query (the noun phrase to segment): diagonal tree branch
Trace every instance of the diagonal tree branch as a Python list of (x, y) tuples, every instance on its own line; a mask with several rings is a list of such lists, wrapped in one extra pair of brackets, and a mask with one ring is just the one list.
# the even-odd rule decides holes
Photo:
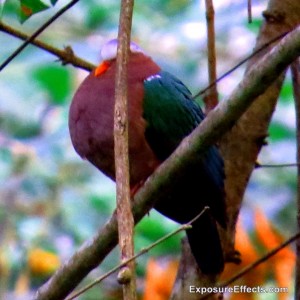
[[(89, 62), (75, 55), (71, 47), (67, 46), (64, 50), (59, 49), (51, 45), (37, 39), (33, 39), (35, 40), (30, 41), (31, 44), (57, 57), (61, 61), (63, 65), (70, 64), (76, 67), (89, 71), (93, 70), (96, 66)], [(26, 34), (0, 21), (0, 31), (4, 32), (25, 41), (29, 39), (29, 35)]]
[(61, 9), (32, 34), (29, 38), (24, 41), (24, 43), (15, 50), (0, 66), (0, 72), (20, 53), (39, 35), (57, 19), (68, 10), (78, 2), (80, 0), (73, 0)]
[(152, 249), (158, 245), (182, 231), (187, 230), (191, 228), (193, 223), (201, 217), (205, 212), (209, 210), (209, 206), (207, 206), (203, 208), (203, 209), (197, 216), (188, 222), (182, 225), (178, 228), (162, 237), (157, 240), (153, 243), (146, 247), (140, 250), (140, 252), (129, 258), (125, 261), (119, 265), (115, 267), (100, 277), (96, 279), (96, 280), (80, 290), (76, 292), (72, 295), (65, 300), (70, 300), (74, 299), (85, 292), (87, 290), (91, 288), (102, 281), (109, 276), (125, 265), (129, 262), (135, 260), (139, 257), (150, 251)]
[(247, 62), (251, 59), (258, 55), (262, 52), (268, 48), (274, 43), (283, 38), (288, 32), (287, 32), (280, 34), (266, 43), (264, 44), (242, 60), (234, 66), (229, 70), (224, 73), (214, 81), (209, 84), (208, 86), (196, 93), (193, 97), (196, 98), (204, 94), (215, 85), (226, 77), (237, 69), (242, 65)]
[[(135, 195), (133, 202), (133, 213), (136, 224), (151, 209), (155, 201), (162, 199), (172, 185), (173, 178), (181, 176), (188, 165), (193, 164), (195, 160), (199, 159), (199, 155), (204, 152), (210, 145), (214, 143), (227, 131), (231, 128), (252, 103), (257, 96), (264, 92), (267, 88), (286, 67), (300, 55), (300, 27), (298, 27), (279, 42), (279, 44), (257, 64), (255, 70), (251, 69), (248, 73), (226, 101), (222, 101), (196, 129), (186, 138), (182, 142), (172, 155), (155, 171)], [(117, 243), (117, 221), (115, 212), (110, 219), (102, 229), (96, 234), (92, 240), (86, 242), (52, 277), (49, 281), (38, 290), (35, 299), (59, 300), (67, 296), (90, 271), (101, 263), (108, 253), (114, 248)]]
[[(230, 256), (233, 251), (235, 236), (235, 229), (237, 219), (247, 185), (256, 163), (258, 153), (265, 144), (265, 140), (268, 135), (268, 127), (273, 114), (282, 85), (286, 70), (287, 68), (277, 73), (278, 77), (266, 91), (257, 97), (253, 104), (230, 131), (223, 136), (220, 142), (220, 148), (225, 164), (225, 173), (226, 175), (225, 186), (228, 220), (226, 235), (224, 242), (225, 252)], [(269, 0), (267, 10), (263, 12), (264, 20), (262, 25), (256, 42), (255, 49), (259, 49), (269, 41), (281, 34), (283, 34), (300, 25), (300, 2), (297, 0), (289, 0), (285, 2), (278, 0)], [(246, 76), (255, 69), (259, 61), (268, 51), (272, 52), (275, 43), (249, 60), (246, 72)], [(257, 87), (264, 83), (257, 82)]]

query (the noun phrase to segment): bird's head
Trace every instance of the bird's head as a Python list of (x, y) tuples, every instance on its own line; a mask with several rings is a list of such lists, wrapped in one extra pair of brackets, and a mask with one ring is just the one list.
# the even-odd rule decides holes
[[(95, 70), (95, 75), (98, 76), (104, 73), (109, 67), (111, 63), (115, 60), (116, 60), (117, 54), (118, 41), (117, 39), (113, 39), (109, 41), (102, 47), (102, 48), (100, 53), (103, 61), (102, 62)], [(130, 53), (144, 53), (142, 49), (135, 43), (131, 41), (130, 46)]]

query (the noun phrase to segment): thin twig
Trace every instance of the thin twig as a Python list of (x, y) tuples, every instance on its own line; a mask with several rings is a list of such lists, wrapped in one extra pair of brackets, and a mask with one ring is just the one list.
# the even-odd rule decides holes
[[(116, 175), (117, 211), (118, 225), (119, 243), (121, 254), (121, 261), (125, 261), (134, 255), (134, 220), (131, 207), (130, 188), (129, 162), (128, 125), (127, 68), (129, 53), (131, 31), (134, 0), (122, 0), (119, 22), (117, 59), (116, 66), (115, 99), (114, 114), (114, 148)], [(136, 286), (135, 265), (135, 261), (131, 261), (119, 271), (118, 280), (123, 286), (123, 300), (136, 300)]]
[[(217, 286), (217, 288), (222, 288), (227, 286), (234, 282), (245, 275), (251, 271), (259, 265), (263, 263), (272, 257), (276, 254), (281, 250), (296, 240), (300, 238), (300, 232), (298, 232), (287, 240), (281, 244), (277, 247), (270, 251), (259, 259), (254, 262), (242, 270), (226, 281)], [(207, 299), (211, 294), (212, 293), (208, 293), (199, 299), (202, 300)]]
[[(297, 142), (297, 167), (298, 165), (297, 172), (297, 226), (300, 231), (300, 63), (299, 58), (292, 63), (291, 68), (292, 75), (293, 91), (295, 104), (296, 118), (296, 128), (297, 132), (296, 136)], [(297, 239), (296, 246), (296, 257), (295, 280), (295, 299), (299, 299), (300, 295), (300, 241)]]
[(39, 28), (27, 39), (26, 38), (25, 42), (14, 51), (0, 66), (0, 72), (20, 53), (40, 34), (57, 19), (64, 13), (77, 3), (77, 2), (81, 0), (73, 0), (68, 4), (61, 9), (53, 16)]
[(247, 3), (248, 18), (248, 23), (252, 23), (252, 0), (248, 0)]
[(198, 219), (208, 210), (209, 210), (209, 207), (204, 207), (204, 208), (197, 216), (187, 223), (182, 225), (178, 228), (172, 232), (164, 236), (148, 246), (142, 249), (140, 252), (129, 258), (123, 262), (98, 278), (88, 285), (79, 290), (65, 300), (72, 300), (74, 299), (105, 279), (130, 262), (149, 252), (151, 250), (168, 239), (182, 231), (190, 229), (192, 224)]
[[(213, 0), (205, 0), (206, 7), (206, 11), (207, 33), (207, 48), (208, 62), (208, 66), (209, 84), (216, 82), (217, 77), (216, 64), (216, 60), (215, 37), (214, 14)], [(218, 97), (217, 86), (215, 83), (208, 91), (204, 98), (206, 114), (218, 104)]]
[(292, 163), (276, 164), (261, 164), (257, 162), (256, 161), (255, 167), (256, 169), (265, 168), (276, 168), (291, 167), (295, 167), (299, 166), (299, 163)]
[(290, 32), (286, 32), (284, 33), (279, 35), (265, 44), (249, 55), (232, 68), (226, 72), (205, 88), (200, 91), (193, 96), (194, 99), (202, 95), (208, 90), (210, 89), (219, 82), (230, 74), (237, 69), (242, 65), (255, 56), (262, 51), (267, 48), (273, 43), (281, 39), (289, 33)]
[[(95, 68), (95, 65), (75, 55), (73, 51), (69, 46), (62, 50), (52, 46), (52, 45), (46, 43), (36, 39), (29, 42), (33, 45), (59, 58), (63, 65), (70, 64), (74, 66), (85, 70), (90, 71)], [(30, 36), (2, 22), (0, 22), (0, 31), (4, 32), (10, 35), (18, 38), (22, 40), (28, 40)]]

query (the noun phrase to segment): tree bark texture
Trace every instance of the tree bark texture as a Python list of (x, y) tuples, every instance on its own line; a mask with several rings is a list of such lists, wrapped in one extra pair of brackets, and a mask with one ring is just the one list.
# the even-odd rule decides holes
[[(263, 94), (256, 98), (251, 106), (243, 115), (231, 131), (225, 134), (221, 141), (221, 149), (225, 163), (225, 171), (226, 177), (225, 186), (228, 209), (229, 223), (225, 248), (229, 256), (233, 251), (235, 228), (236, 223), (246, 187), (256, 162), (257, 157), (263, 145), (265, 145), (265, 140), (268, 135), (268, 127), (277, 102), (284, 78), (285, 70), (278, 78)], [(294, 0), (283, 1), (279, 0), (270, 0), (266, 11), (263, 12), (264, 21), (257, 39), (254, 51), (269, 41), (283, 33), (290, 31), (300, 24), (300, 0)], [(268, 48), (261, 52), (250, 60), (248, 64), (245, 76), (252, 70), (256, 68), (258, 61), (275, 45), (272, 45)]]
[[(128, 126), (128, 113), (127, 72), (128, 54), (130, 46), (130, 41), (134, 0), (122, 0), (119, 23), (118, 42), (117, 65), (115, 89), (114, 124), (114, 145), (116, 176), (117, 208), (119, 244), (121, 253), (121, 263), (134, 255), (134, 221), (132, 211), (130, 193), (129, 159)], [(135, 262), (132, 261), (121, 269), (118, 275), (118, 279), (123, 288), (123, 300), (136, 300), (136, 287)]]

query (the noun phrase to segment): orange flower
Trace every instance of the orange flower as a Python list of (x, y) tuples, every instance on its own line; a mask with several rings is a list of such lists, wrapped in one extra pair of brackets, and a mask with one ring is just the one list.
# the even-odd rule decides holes
[(178, 267), (178, 261), (170, 260), (166, 262), (161, 260), (150, 259), (147, 265), (145, 286), (145, 290), (143, 300), (169, 300), (170, 296), (176, 276)]
[[(221, 282), (230, 279), (234, 275), (240, 271), (245, 267), (249, 265), (255, 261), (259, 258), (257, 251), (254, 247), (252, 242), (249, 237), (248, 234), (243, 227), (239, 221), (237, 225), (235, 243), (235, 247), (241, 254), (242, 258), (242, 262), (238, 265), (231, 263), (225, 265), (225, 269), (221, 277)], [(262, 264), (241, 278), (236, 282), (231, 285), (245, 285), (251, 287), (262, 285), (265, 282), (266, 266)], [(255, 299), (255, 294), (239, 293), (231, 293), (229, 300), (250, 300)]]
[(60, 261), (59, 257), (55, 254), (45, 250), (39, 248), (35, 248), (30, 251), (29, 250), (28, 259), (28, 265), (31, 272), (36, 275), (47, 275), (51, 274), (59, 267), (60, 263)]
[[(278, 287), (289, 287), (291, 283), (294, 270), (295, 262), (296, 257), (294, 253), (291, 249), (291, 247), (286, 247), (281, 250), (269, 260), (267, 262), (269, 269), (274, 271), (274, 276)], [(261, 210), (257, 209), (255, 211), (255, 222), (256, 232), (259, 240), (265, 248), (269, 251), (273, 249), (283, 243), (285, 239), (283, 237), (274, 227), (269, 221)], [(283, 300), (288, 298), (288, 294), (284, 293), (278, 293), (278, 300)]]

